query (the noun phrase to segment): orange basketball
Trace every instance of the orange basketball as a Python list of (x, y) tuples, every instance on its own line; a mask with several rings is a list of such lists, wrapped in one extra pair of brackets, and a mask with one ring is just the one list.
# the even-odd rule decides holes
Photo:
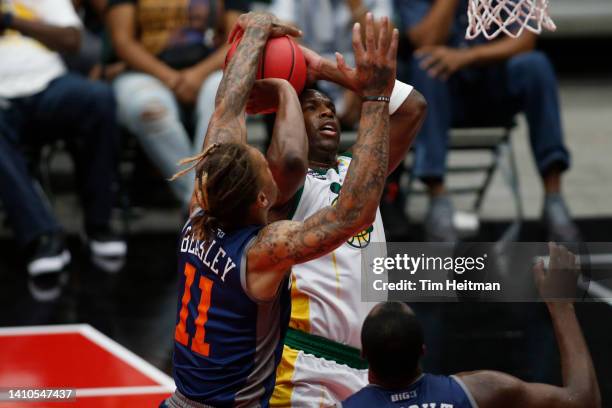
[[(301, 49), (290, 36), (283, 36), (269, 39), (262, 53), (259, 63), (257, 79), (272, 78), (278, 78), (288, 80), (299, 95), (304, 88), (306, 80), (307, 74), (306, 62)], [(242, 38), (241, 32), (234, 41), (226, 56), (225, 63), (226, 67), (235, 52)]]

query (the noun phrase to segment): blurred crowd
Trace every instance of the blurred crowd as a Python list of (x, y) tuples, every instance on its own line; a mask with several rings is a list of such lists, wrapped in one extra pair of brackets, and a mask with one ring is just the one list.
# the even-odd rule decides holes
[[(253, 8), (267, 8), (281, 19), (299, 26), (304, 34), (299, 42), (332, 61), (337, 50), (352, 65), (351, 29), (354, 22), (363, 22), (369, 10), (377, 17), (389, 15), (402, 34), (398, 76), (421, 92), (428, 102), (429, 114), (415, 145), (414, 162), (410, 171), (425, 184), (431, 200), (424, 223), (426, 240), (455, 242), (458, 236), (453, 223), (454, 207), (445, 185), (449, 130), (455, 126), (485, 126), (507, 125), (519, 111), (526, 115), (534, 159), (541, 176), (545, 198), (541, 217), (552, 241), (578, 241), (579, 234), (561, 195), (561, 174), (570, 167), (570, 156), (564, 144), (555, 73), (546, 55), (535, 50), (536, 36), (526, 30), (518, 39), (503, 38), (490, 42), (479, 39), (465, 41), (467, 0), (271, 0), (263, 3), (239, 0), (0, 0), (0, 205), (25, 256), (31, 291), (40, 299), (55, 297), (62, 278), (61, 272), (71, 260), (62, 229), (35, 177), (40, 148), (61, 138), (74, 159), (78, 189), (84, 215), (83, 234), (92, 263), (109, 272), (121, 269), (127, 252), (125, 237), (111, 226), (111, 212), (117, 201), (117, 168), (121, 158), (122, 138), (133, 137), (156, 168), (160, 179), (167, 180), (175, 173), (177, 161), (200, 151), (213, 108), (228, 45), (225, 39), (239, 16)], [(359, 120), (360, 100), (356, 95), (326, 83), (315, 85), (334, 99), (343, 128), (354, 129)], [(193, 178), (185, 177), (168, 184), (178, 205), (186, 212), (193, 189)], [(389, 180), (388, 191), (396, 191), (404, 165)], [(401, 199), (392, 193), (386, 205), (400, 205)]]

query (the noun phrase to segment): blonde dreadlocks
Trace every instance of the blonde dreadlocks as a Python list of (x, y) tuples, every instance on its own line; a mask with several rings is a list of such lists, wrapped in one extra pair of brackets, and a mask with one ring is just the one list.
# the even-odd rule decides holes
[(176, 174), (170, 180), (180, 178), (195, 168), (196, 173), (195, 194), (197, 202), (203, 212), (194, 218), (193, 223), (194, 236), (200, 240), (204, 240), (208, 237), (208, 233), (218, 228), (232, 229), (241, 226), (248, 215), (250, 205), (256, 200), (260, 185), (254, 163), (248, 149), (247, 145), (234, 143), (216, 143), (211, 145), (198, 155), (180, 160), (179, 165), (190, 165)]

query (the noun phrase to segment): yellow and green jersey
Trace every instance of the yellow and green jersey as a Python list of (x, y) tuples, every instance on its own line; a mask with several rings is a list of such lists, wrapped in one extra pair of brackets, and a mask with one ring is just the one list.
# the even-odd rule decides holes
[[(376, 303), (361, 301), (361, 274), (363, 249), (375, 242), (385, 243), (385, 235), (380, 213), (378, 209), (374, 224), (354, 236), (341, 246), (331, 253), (306, 263), (294, 266), (292, 272), (292, 309), (290, 327), (346, 345), (360, 349), (360, 330), (366, 316)], [(352, 158), (349, 153), (338, 156), (337, 167), (325, 171), (309, 170), (303, 188), (296, 197), (296, 205), (292, 220), (303, 221), (321, 209), (336, 203)], [(385, 256), (384, 245), (377, 245), (377, 250), (383, 252), (376, 256)], [(368, 256), (374, 247), (368, 248)]]

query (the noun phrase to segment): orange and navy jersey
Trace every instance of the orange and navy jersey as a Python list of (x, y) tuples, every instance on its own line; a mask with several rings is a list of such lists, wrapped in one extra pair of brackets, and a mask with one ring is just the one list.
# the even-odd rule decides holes
[(289, 280), (282, 283), (277, 296), (272, 301), (262, 302), (252, 298), (246, 289), (246, 254), (262, 226), (251, 226), (227, 233), (219, 229), (207, 242), (194, 239), (191, 219), (183, 229), (178, 252), (178, 268), (181, 276), (176, 320), (173, 374), (178, 391), (191, 400), (216, 407), (237, 406), (256, 406), (267, 407), (274, 384), (276, 367), (280, 360), (284, 338), (290, 314)]

